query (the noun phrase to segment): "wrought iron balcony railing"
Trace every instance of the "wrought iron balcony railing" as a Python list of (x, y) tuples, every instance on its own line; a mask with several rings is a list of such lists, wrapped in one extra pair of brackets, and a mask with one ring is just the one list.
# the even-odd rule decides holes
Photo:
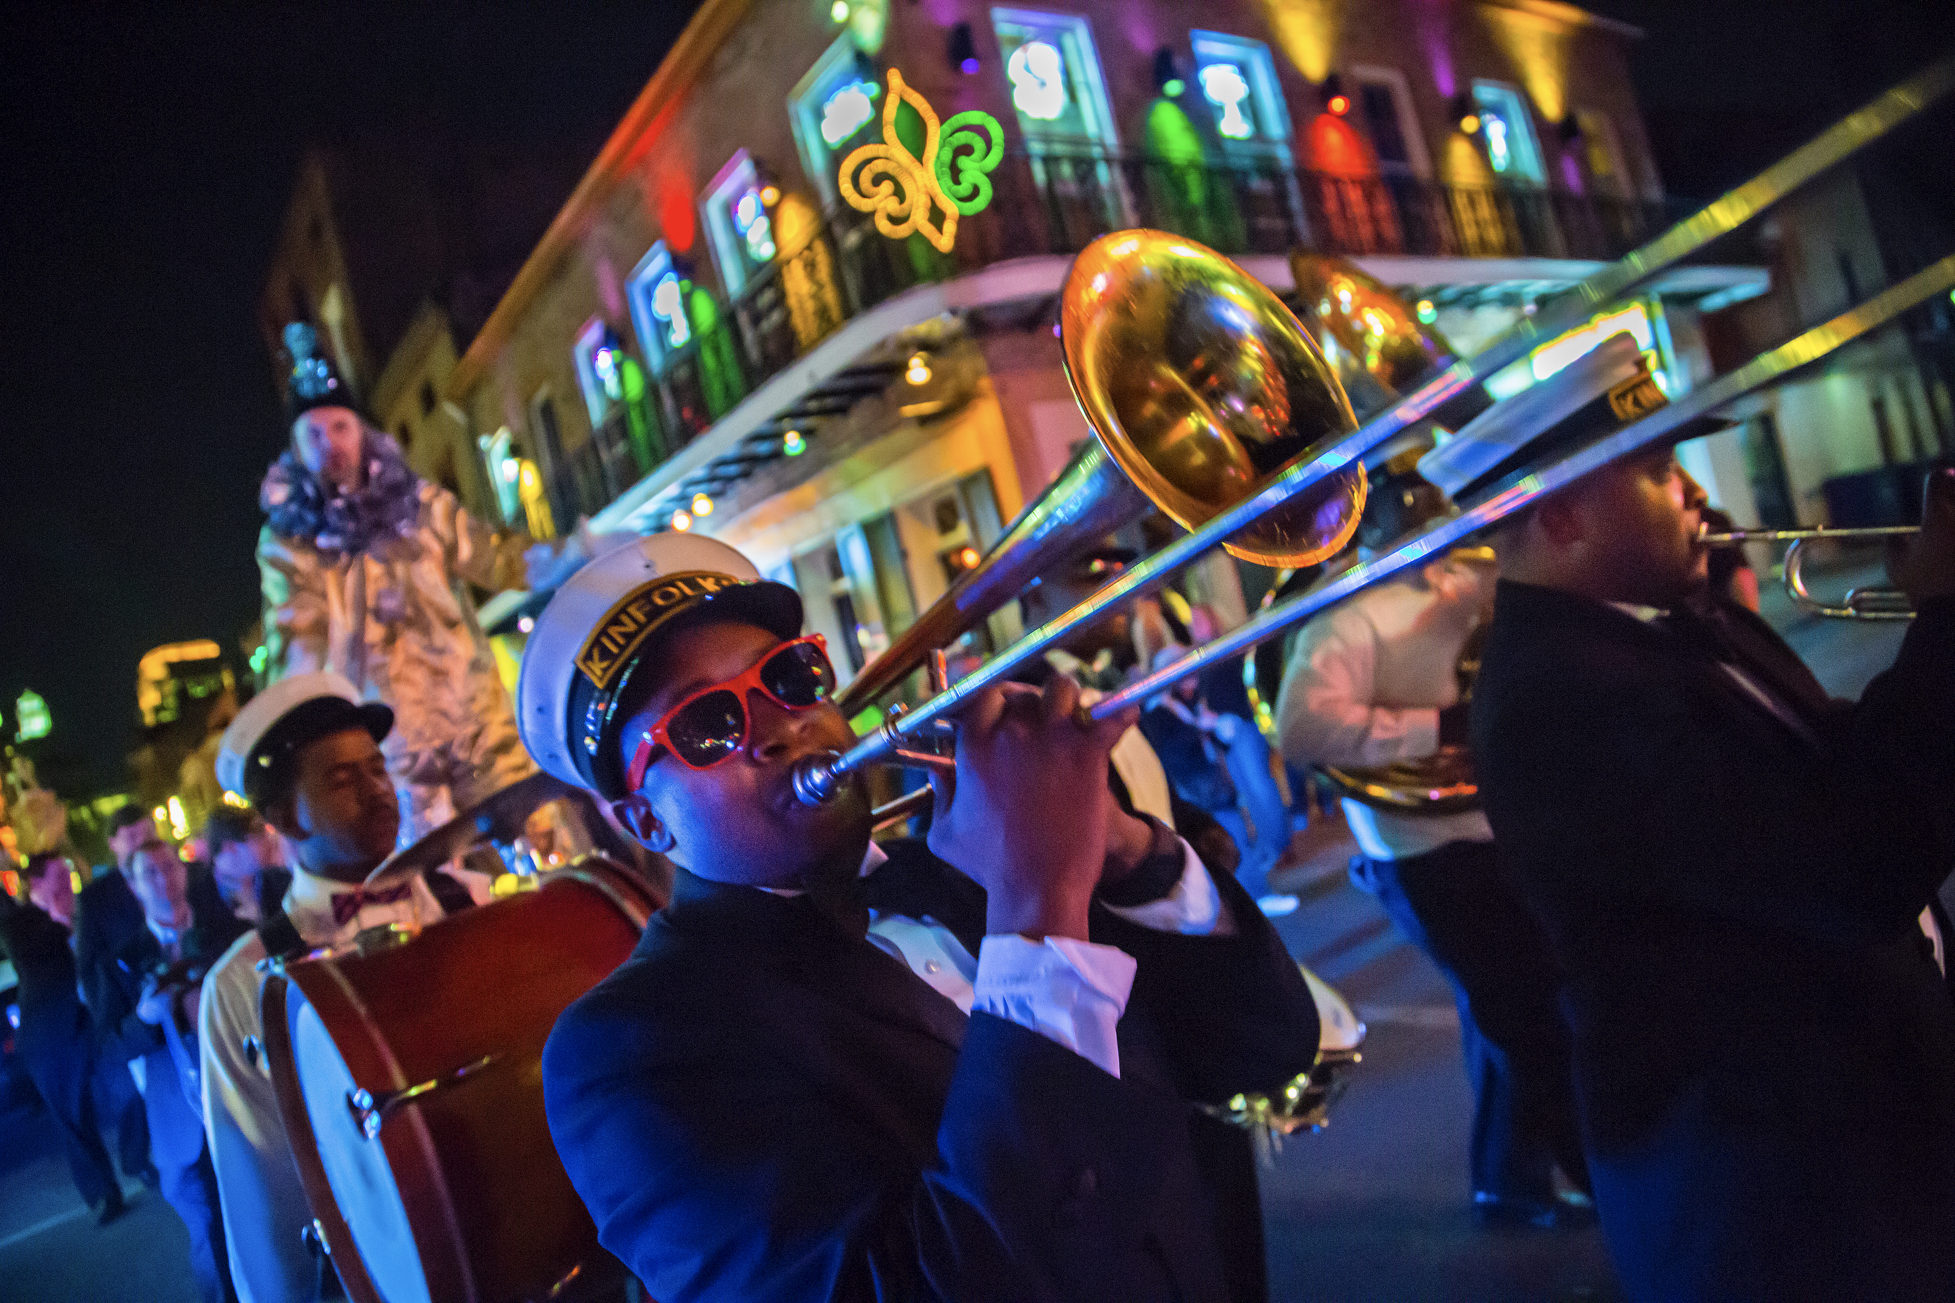
[(894, 242), (877, 233), (869, 216), (841, 205), (830, 208), (812, 239), (779, 257), (711, 320), (694, 320), (692, 343), (667, 359), (638, 404), (619, 404), (586, 442), (546, 473), (551, 500), (559, 517), (594, 513), (709, 427), (743, 398), (852, 318), (914, 285), (947, 280), (1014, 257), (1073, 254), (1099, 235), (1133, 226), (1164, 228), (1233, 255), (1283, 254), (1300, 245), (1338, 254), (1482, 258), (1614, 259), (1644, 242), (1663, 220), (1659, 205), (1527, 186), (1457, 186), (1410, 177), (1340, 176), (1301, 170), (1274, 158), (1183, 163), (1145, 156), (1020, 152), (1008, 154), (992, 178), (996, 196), (988, 210), (962, 219), (953, 251), (943, 255), (919, 237)]

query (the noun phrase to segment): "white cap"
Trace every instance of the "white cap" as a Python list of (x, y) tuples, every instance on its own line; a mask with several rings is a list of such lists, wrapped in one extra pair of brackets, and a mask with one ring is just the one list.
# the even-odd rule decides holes
[(1635, 383), (1647, 370), (1633, 335), (1620, 331), (1552, 376), (1485, 410), (1418, 462), (1418, 473), (1456, 500), (1487, 482), (1492, 472), (1511, 465), (1538, 439), (1620, 385)]
[(707, 606), (790, 639), (801, 631), (802, 607), (795, 590), (763, 579), (751, 562), (734, 548), (713, 539), (686, 533), (664, 533), (640, 538), (596, 557), (564, 582), (536, 621), (526, 644), (516, 697), (519, 734), (540, 768), (562, 780), (612, 797), (621, 794), (617, 759), (600, 755), (615, 724), (614, 711), (656, 631), (680, 614)]
[(378, 742), (391, 730), (393, 711), (381, 703), (363, 703), (351, 682), (337, 673), (323, 671), (291, 675), (268, 686), (246, 703), (222, 734), (215, 768), (218, 781), (226, 791), (255, 802), (263, 795), (263, 778), (277, 767), (282, 756), (329, 732), (351, 727), (365, 727)]

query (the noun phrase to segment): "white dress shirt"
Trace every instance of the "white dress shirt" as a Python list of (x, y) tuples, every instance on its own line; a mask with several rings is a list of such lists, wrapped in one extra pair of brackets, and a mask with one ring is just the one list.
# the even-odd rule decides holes
[[(1015, 934), (986, 936), (975, 961), (955, 935), (932, 919), (871, 911), (868, 938), (965, 1013), (986, 1012), (1023, 1026), (1081, 1055), (1113, 1076), (1120, 1076), (1116, 1028), (1127, 1002), (1137, 967), (1134, 959), (1116, 947), (1071, 938), (1049, 937), (1039, 943)], [(1234, 935), (1234, 920), (1201, 861), (1183, 840), (1183, 873), (1167, 896), (1137, 907), (1108, 907), (1114, 913), (1153, 930), (1193, 935)], [(865, 877), (887, 860), (883, 851), (871, 842), (862, 867)]]
[[(232, 1277), (241, 1303), (283, 1303), (309, 1298), (318, 1269), (301, 1236), (312, 1218), (277, 1105), (262, 1047), (260, 996), (264, 978), (255, 968), (266, 953), (256, 929), (237, 939), (205, 979), (199, 1012), (205, 1125), (218, 1182)], [(353, 889), (298, 869), (282, 906), (303, 941), (314, 948), (349, 943), (362, 930), (392, 924), (426, 925), (443, 917), (443, 910), (420, 878), (412, 878), (409, 898), (390, 904), (367, 903), (343, 925), (334, 920), (331, 897)], [(480, 904), (490, 898), (487, 880), (478, 874), (449, 870)]]
[[(1440, 576), (1461, 587), (1449, 595), (1423, 580), (1390, 582), (1364, 590), (1306, 623), (1293, 648), (1278, 697), (1276, 712), (1284, 757), (1294, 764), (1369, 767), (1430, 756), (1439, 749), (1438, 711), (1459, 701), (1458, 661), (1468, 636), (1479, 620), (1493, 578), (1485, 569), (1454, 562), (1439, 562)], [(1441, 815), (1398, 815), (1347, 798), (1342, 804), (1353, 836), (1366, 856), (1384, 861), (1408, 858), (1456, 841), (1490, 841), (1493, 832), (1480, 811)]]

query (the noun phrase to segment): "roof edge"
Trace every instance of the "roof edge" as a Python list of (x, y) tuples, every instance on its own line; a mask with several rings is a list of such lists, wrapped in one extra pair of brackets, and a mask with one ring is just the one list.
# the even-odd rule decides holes
[(1641, 28), (1629, 23), (1601, 15), (1562, 0), (1492, 0), (1493, 7), (1512, 9), (1563, 22), (1573, 26), (1589, 26), (1628, 40), (1640, 41), (1646, 38), (1646, 32)]
[(693, 85), (711, 53), (752, 6), (754, 0), (705, 0), (660, 62), (649, 81), (631, 105), (457, 363), (444, 388), (444, 395), (458, 399), (486, 373), (490, 353), (508, 339), (518, 317), (540, 290), (558, 260), (583, 233), (592, 211), (611, 194), (625, 174), (625, 165), (645, 133), (668, 106)]

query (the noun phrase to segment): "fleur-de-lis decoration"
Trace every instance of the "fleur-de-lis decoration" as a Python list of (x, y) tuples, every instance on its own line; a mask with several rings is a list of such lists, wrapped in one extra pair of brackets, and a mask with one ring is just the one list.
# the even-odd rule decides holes
[[(960, 216), (975, 215), (989, 204), (994, 194), (989, 176), (1002, 159), (1003, 133), (995, 117), (979, 111), (962, 112), (941, 124), (930, 104), (906, 84), (898, 70), (890, 69), (887, 75), (888, 92), (882, 112), (883, 143), (863, 145), (850, 153), (842, 163), (837, 185), (844, 200), (857, 210), (873, 213), (878, 231), (897, 240), (919, 232), (941, 253), (951, 252)], [(906, 103), (924, 123), (925, 137), (920, 159), (902, 144), (896, 129), (898, 108)]]

